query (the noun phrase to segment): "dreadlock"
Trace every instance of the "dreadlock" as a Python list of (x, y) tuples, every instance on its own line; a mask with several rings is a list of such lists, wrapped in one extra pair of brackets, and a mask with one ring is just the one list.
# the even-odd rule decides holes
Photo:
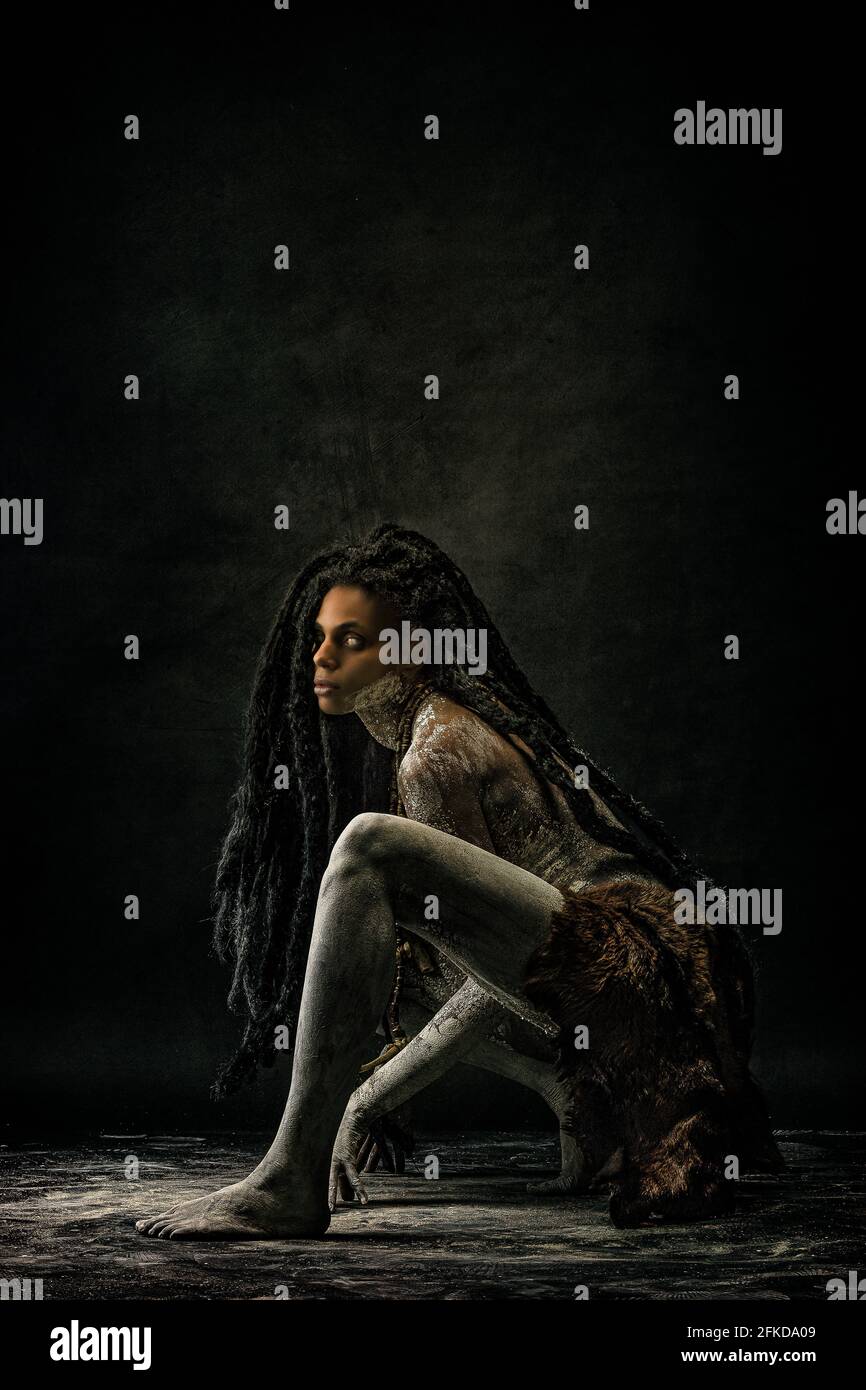
[[(524, 675), (466, 576), (437, 545), (417, 532), (386, 522), (362, 538), (318, 555), (299, 573), (280, 606), (258, 664), (245, 723), (244, 771), (231, 803), (232, 821), (221, 850), (213, 893), (214, 948), (220, 960), (235, 962), (228, 1007), (246, 1014), (243, 1038), (211, 1091), (216, 1100), (232, 1092), (255, 1071), (256, 1064), (273, 1065), (275, 1027), (296, 1021), (318, 888), (333, 844), (348, 821), (361, 811), (388, 810), (394, 755), (371, 738), (359, 720), (321, 717), (312, 688), (313, 626), (324, 595), (335, 585), (357, 585), (395, 604), (403, 617), (419, 628), (487, 629), (487, 669), (484, 677), (470, 677), (462, 667), (440, 663), (424, 672), (431, 684), (505, 735), (515, 732), (534, 752), (537, 766), (548, 780), (562, 789), (580, 825), (597, 840), (634, 856), (670, 887), (693, 886), (703, 875), (646, 807), (626, 792), (577, 745)], [(588, 789), (576, 787), (569, 771), (581, 763), (588, 769), (589, 783), (622, 823), (616, 827), (598, 814)], [(287, 788), (275, 789), (274, 772), (278, 764), (287, 767)], [(735, 932), (725, 947), (740, 957), (744, 947)]]

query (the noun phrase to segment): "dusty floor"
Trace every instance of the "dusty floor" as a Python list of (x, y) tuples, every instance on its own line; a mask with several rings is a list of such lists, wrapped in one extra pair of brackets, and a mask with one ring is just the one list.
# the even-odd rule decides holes
[[(608, 1222), (606, 1198), (543, 1199), (525, 1194), (525, 1182), (554, 1168), (557, 1146), (553, 1136), (518, 1133), (448, 1135), (421, 1140), (404, 1176), (372, 1174), (369, 1208), (340, 1208), (323, 1240), (173, 1244), (138, 1235), (133, 1223), (139, 1216), (160, 1211), (178, 1196), (199, 1196), (247, 1173), (267, 1146), (267, 1136), (105, 1136), (70, 1147), (36, 1145), (0, 1148), (0, 1278), (42, 1278), (44, 1299), (148, 1298), (153, 1299), (475, 1299), (508, 1298), (573, 1299), (576, 1285), (586, 1284), (595, 1299), (826, 1299), (826, 1280), (864, 1267), (864, 1165), (866, 1134), (796, 1131), (776, 1135), (790, 1167), (781, 1176), (742, 1178), (736, 1216), (696, 1225), (619, 1232)], [(429, 1153), (439, 1158), (440, 1180), (425, 1179), (422, 1160)], [(129, 1157), (139, 1161), (138, 1181), (125, 1177)]]

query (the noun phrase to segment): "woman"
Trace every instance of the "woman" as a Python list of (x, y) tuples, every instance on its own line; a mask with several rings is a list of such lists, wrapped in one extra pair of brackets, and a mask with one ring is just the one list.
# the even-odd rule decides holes
[[(656, 820), (576, 745), (518, 667), (468, 580), (439, 548), (416, 532), (386, 523), (362, 540), (315, 557), (290, 588), (261, 657), (247, 720), (246, 763), (215, 885), (215, 942), (221, 957), (235, 960), (229, 1005), (248, 1014), (242, 1043), (214, 1089), (222, 1096), (273, 1055), (279, 1031), (297, 1020), (290, 1092), (280, 1127), (266, 1156), (245, 1180), (136, 1224), (145, 1233), (169, 1238), (319, 1236), (327, 1229), (339, 1194), (366, 1200), (358, 1155), (372, 1126), (460, 1060), (515, 1078), (543, 1095), (559, 1119), (563, 1171), (546, 1189), (570, 1193), (609, 1186), (611, 1219), (619, 1225), (691, 1219), (728, 1210), (733, 1189), (724, 1165), (780, 1166), (760, 1094), (749, 1072), (753, 1007), (750, 963), (735, 928), (675, 925), (671, 893), (701, 876)], [(412, 633), (486, 633), (486, 672), (473, 675), (457, 663), (388, 665), (387, 634), (409, 621)], [(387, 1045), (359, 1087), (368, 1039), (379, 1024)]]

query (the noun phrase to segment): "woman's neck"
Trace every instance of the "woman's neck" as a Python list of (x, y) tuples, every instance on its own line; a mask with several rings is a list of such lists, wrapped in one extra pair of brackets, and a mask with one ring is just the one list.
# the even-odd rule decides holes
[(421, 675), (420, 669), (418, 674), (407, 679), (396, 671), (389, 673), (362, 689), (355, 698), (353, 709), (374, 739), (385, 747), (395, 751), (399, 749), (401, 720), (407, 703)]

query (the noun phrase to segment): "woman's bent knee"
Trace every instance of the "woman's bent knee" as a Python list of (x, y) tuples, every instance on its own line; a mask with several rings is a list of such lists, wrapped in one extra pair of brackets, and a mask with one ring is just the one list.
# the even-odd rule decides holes
[(401, 822), (398, 817), (376, 812), (364, 812), (354, 817), (343, 830), (334, 845), (327, 870), (342, 874), (372, 869), (383, 869), (394, 857), (397, 852)]

